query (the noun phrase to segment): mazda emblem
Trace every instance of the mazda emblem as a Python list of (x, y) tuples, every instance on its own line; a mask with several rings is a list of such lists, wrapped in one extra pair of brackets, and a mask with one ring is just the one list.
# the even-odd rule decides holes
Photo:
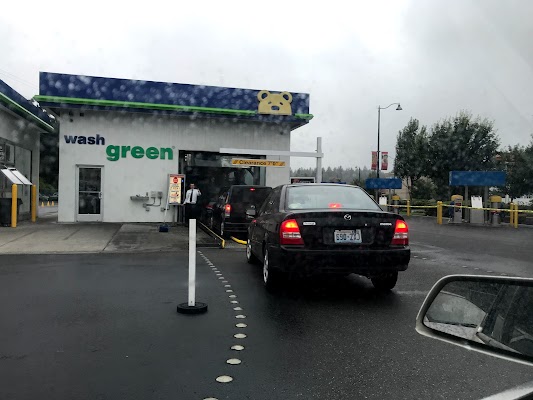
[(344, 214), (344, 219), (347, 220), (351, 220), (352, 216), (350, 214), (346, 214), (345, 216)]

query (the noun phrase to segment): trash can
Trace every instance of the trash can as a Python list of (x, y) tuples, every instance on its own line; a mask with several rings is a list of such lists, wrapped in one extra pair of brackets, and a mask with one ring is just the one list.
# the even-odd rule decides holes
[(454, 223), (461, 224), (462, 222), (463, 212), (461, 206), (462, 208), (463, 200), (463, 196), (459, 195), (453, 195), (452, 197), (451, 195), (450, 212), (450, 216), (449, 223)]
[(399, 214), (399, 209), (400, 196), (398, 195), (393, 195), (392, 198), (392, 212)]
[[(502, 197), (500, 196), (494, 195), (490, 197), (491, 208), (494, 209), (500, 209), (502, 201)], [(501, 216), (500, 211), (493, 210), (491, 213), (492, 226), (498, 226), (501, 222)]]
[[(0, 198), (0, 226), (7, 226), (7, 227), (11, 226), (12, 198)], [(17, 201), (18, 206), (17, 209), (17, 220), (19, 220), (20, 208), (22, 203), (22, 199), (18, 198)]]

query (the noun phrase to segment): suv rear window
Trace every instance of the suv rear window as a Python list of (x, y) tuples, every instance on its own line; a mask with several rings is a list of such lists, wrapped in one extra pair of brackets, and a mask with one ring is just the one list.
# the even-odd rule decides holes
[(230, 196), (230, 201), (233, 203), (241, 203), (252, 204), (258, 206), (260, 206), (268, 196), (271, 193), (272, 189), (268, 187), (257, 188), (255, 187), (233, 187)]
[(361, 189), (357, 187), (338, 185), (305, 185), (301, 186), (288, 187), (286, 199), (287, 199), (287, 209), (325, 209), (330, 208), (347, 209), (370, 210), (381, 210), (379, 206)]

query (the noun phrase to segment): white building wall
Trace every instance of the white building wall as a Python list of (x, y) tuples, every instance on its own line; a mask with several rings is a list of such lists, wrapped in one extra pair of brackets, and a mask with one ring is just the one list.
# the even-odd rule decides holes
[[(179, 173), (178, 162), (180, 150), (218, 152), (223, 147), (275, 150), (290, 150), (290, 136), (287, 129), (273, 124), (231, 120), (210, 120), (200, 119), (194, 120), (168, 116), (153, 116), (146, 114), (107, 112), (85, 112), (83, 117), (79, 116), (79, 112), (73, 111), (74, 116), (68, 116), (64, 110), (61, 114), (59, 180), (59, 191), (61, 198), (58, 217), (60, 222), (76, 222), (76, 166), (103, 166), (103, 191), (102, 206), (104, 222), (159, 222), (163, 220), (163, 213), (160, 207), (150, 207), (148, 213), (142, 206), (142, 202), (130, 200), (130, 196), (141, 195), (151, 191), (163, 191), (165, 202), (167, 191), (167, 173)], [(107, 159), (106, 150), (108, 145), (125, 146), (134, 146), (164, 148), (173, 148), (173, 160), (149, 159), (145, 158), (135, 159), (130, 155), (113, 162)], [(289, 182), (290, 173), (289, 160), (286, 156), (287, 166), (283, 168), (266, 168), (266, 185), (274, 186)], [(94, 136), (99, 135), (105, 138), (105, 145), (69, 144), (65, 142), (64, 136), (81, 136)]]
[[(33, 184), (38, 185), (39, 181), (40, 140), (40, 130), (32, 124), (14, 115), (5, 109), (0, 108), (0, 140), (13, 144), (27, 151), (16, 150), (15, 155), (15, 166), (30, 179)], [(23, 203), (20, 210), (22, 214), (30, 212), (30, 202), (31, 190), (29, 186), (18, 186), (18, 197), (22, 199)], [(0, 197), (11, 197), (11, 192), (10, 190), (5, 193), (0, 194)], [(28, 152), (31, 151), (31, 160)]]

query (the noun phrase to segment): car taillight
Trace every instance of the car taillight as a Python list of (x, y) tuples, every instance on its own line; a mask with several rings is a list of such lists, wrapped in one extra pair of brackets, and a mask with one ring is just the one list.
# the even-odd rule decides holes
[(231, 206), (230, 204), (226, 204), (224, 208), (224, 213), (225, 217), (230, 217), (231, 211)]
[(343, 206), (339, 203), (329, 203), (328, 206), (330, 208), (340, 208)]
[(302, 245), (304, 244), (297, 221), (293, 219), (289, 219), (291, 220), (286, 220), (282, 222), (280, 229), (280, 245)]
[(391, 245), (400, 245), (405, 246), (409, 245), (408, 227), (406, 223), (405, 222), (401, 220), (397, 220), (396, 223), (394, 234), (392, 241), (391, 240)]

